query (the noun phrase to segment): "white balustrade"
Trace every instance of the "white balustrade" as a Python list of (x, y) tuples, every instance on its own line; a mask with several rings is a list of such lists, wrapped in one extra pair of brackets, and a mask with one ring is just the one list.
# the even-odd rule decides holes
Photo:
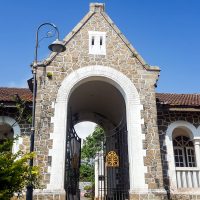
[(180, 188), (200, 188), (200, 170), (199, 168), (187, 167), (188, 168), (184, 167), (176, 167), (176, 171), (177, 187)]

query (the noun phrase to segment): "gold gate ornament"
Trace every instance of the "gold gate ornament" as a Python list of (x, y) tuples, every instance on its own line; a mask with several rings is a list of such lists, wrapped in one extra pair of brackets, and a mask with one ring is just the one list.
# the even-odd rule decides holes
[(108, 152), (108, 153), (106, 157), (106, 166), (109, 167), (119, 167), (119, 157), (116, 153), (115, 151), (112, 151)]

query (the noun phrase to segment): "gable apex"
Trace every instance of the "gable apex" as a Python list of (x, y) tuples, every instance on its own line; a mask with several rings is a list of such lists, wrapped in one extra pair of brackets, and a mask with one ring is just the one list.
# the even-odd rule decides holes
[[(120, 30), (106, 13), (105, 10), (105, 4), (103, 3), (90, 3), (90, 10), (85, 16), (74, 28), (64, 39), (64, 45), (67, 45), (68, 43), (76, 34), (92, 17), (96, 13), (100, 13), (98, 14), (102, 15), (105, 20), (116, 33), (121, 39), (127, 47), (132, 53), (134, 57), (136, 57), (143, 67), (145, 69), (148, 71), (160, 71), (160, 68), (156, 66), (151, 66), (147, 64), (141, 56), (132, 45), (128, 40), (123, 34)], [(44, 65), (48, 65), (56, 56), (56, 55), (60, 53), (54, 53), (54, 52), (50, 54), (50, 55), (43, 63)]]

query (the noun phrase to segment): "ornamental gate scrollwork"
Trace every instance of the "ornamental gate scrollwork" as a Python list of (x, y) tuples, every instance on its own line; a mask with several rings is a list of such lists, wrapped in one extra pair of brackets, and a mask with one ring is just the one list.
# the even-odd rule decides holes
[(79, 174), (81, 158), (81, 140), (78, 136), (75, 130), (71, 118), (68, 127), (69, 127), (67, 132), (66, 143), (66, 156), (65, 175), (65, 181), (66, 199), (69, 200), (80, 200), (79, 181)]
[(95, 183), (96, 185), (95, 198), (99, 200), (125, 200), (129, 199), (129, 170), (128, 149), (127, 134), (126, 121), (122, 120), (117, 127), (112, 130), (105, 133), (104, 140), (102, 143), (102, 149), (97, 155), (95, 160), (96, 166)]
[(107, 153), (106, 160), (106, 167), (119, 167), (119, 157), (115, 151), (111, 151)]

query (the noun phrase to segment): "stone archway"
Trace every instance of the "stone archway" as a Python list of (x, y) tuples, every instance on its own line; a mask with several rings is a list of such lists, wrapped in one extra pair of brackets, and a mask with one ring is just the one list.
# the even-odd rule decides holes
[(145, 155), (145, 150), (143, 150), (142, 141), (145, 137), (142, 135), (141, 124), (144, 122), (141, 118), (141, 110), (143, 109), (140, 100), (138, 92), (136, 88), (129, 78), (120, 72), (110, 67), (95, 65), (97, 66), (93, 66), (83, 67), (75, 71), (70, 74), (64, 79), (58, 92), (55, 104), (55, 114), (51, 121), (54, 123), (54, 132), (50, 135), (53, 140), (53, 148), (49, 151), (49, 155), (52, 156), (52, 165), (50, 171), (51, 174), (50, 178), (50, 182), (47, 187), (47, 190), (57, 190), (64, 192), (64, 180), (65, 158), (65, 147), (67, 117), (68, 103), (70, 96), (75, 89), (79, 86), (86, 82), (91, 81), (102, 81), (108, 83), (112, 85), (119, 90), (123, 97), (125, 102), (126, 108), (126, 115), (128, 135), (128, 142), (129, 164), (130, 188), (130, 192), (139, 191), (144, 191), (147, 187), (144, 176), (147, 170), (143, 162), (143, 158)]
[[(5, 124), (10, 126), (11, 128), (12, 126), (13, 132), (13, 136), (14, 138), (21, 135), (19, 134), (21, 133), (19, 124), (12, 118), (7, 116), (0, 116), (0, 125), (3, 124), (1, 125)], [(18, 138), (18, 140), (14, 142), (12, 149), (12, 152), (15, 153), (19, 150), (19, 145), (22, 144), (22, 138)]]
[[(122, 95), (117, 88), (116, 88), (111, 84), (102, 80), (90, 80), (90, 78), (86, 78), (82, 84), (77, 87), (71, 94), (68, 103), (68, 126), (69, 128), (67, 133), (68, 137), (67, 144), (68, 149), (66, 159), (66, 179), (65, 190), (67, 191), (68, 199), (71, 199), (69, 195), (73, 195), (79, 196), (78, 181), (79, 183), (79, 169), (73, 167), (71, 160), (74, 160), (80, 157), (80, 153), (79, 149), (80, 143), (76, 136), (75, 132), (72, 131), (75, 124), (83, 120), (83, 121), (88, 120), (96, 123), (104, 129), (104, 137), (103, 137), (100, 145), (101, 151), (97, 152), (98, 168), (99, 170), (94, 174), (101, 180), (94, 182), (98, 189), (96, 193), (99, 199), (103, 197), (104, 193), (108, 199), (127, 197), (128, 199), (129, 187), (129, 166), (127, 140), (126, 113), (126, 107), (124, 99)], [(112, 152), (114, 152), (119, 161), (116, 167), (110, 164), (108, 167), (108, 163), (105, 158)], [(84, 160), (90, 165), (91, 161)]]

